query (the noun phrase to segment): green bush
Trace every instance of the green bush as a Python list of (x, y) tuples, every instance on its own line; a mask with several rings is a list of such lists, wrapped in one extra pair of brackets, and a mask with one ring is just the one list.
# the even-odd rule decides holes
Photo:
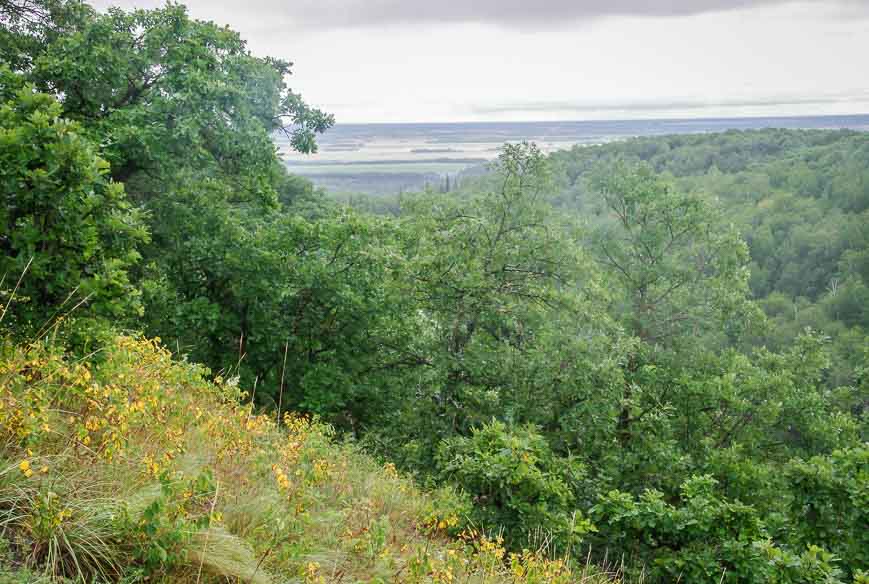
[(796, 554), (774, 545), (761, 516), (753, 507), (734, 500), (727, 500), (716, 493), (717, 481), (709, 475), (692, 477), (683, 484), (679, 501), (672, 503), (660, 491), (648, 490), (638, 497), (619, 491), (613, 491), (601, 496), (599, 502), (591, 511), (591, 516), (599, 528), (600, 542), (630, 554), (631, 565), (640, 567), (652, 582), (688, 582), (779, 583), (838, 582), (841, 572), (833, 555), (817, 546), (809, 546), (804, 553)]
[(437, 462), (441, 475), (472, 495), (476, 504), (473, 517), (484, 528), (497, 530), (503, 528), (507, 546), (520, 547), (532, 538), (551, 535), (556, 543), (568, 547), (580, 542), (585, 534), (594, 529), (593, 525), (575, 509), (572, 486), (585, 472), (577, 461), (555, 457), (544, 438), (532, 427), (509, 428), (501, 422), (492, 422), (472, 431), (471, 437), (457, 437), (443, 441), (437, 453)]
[(829, 456), (819, 456), (806, 460), (795, 460), (788, 465), (785, 472), (790, 485), (791, 499), (789, 525), (793, 541), (803, 547), (815, 542), (824, 542), (837, 557), (847, 560), (847, 565), (864, 569), (869, 568), (869, 477), (869, 448), (857, 447), (850, 449), (836, 451)]

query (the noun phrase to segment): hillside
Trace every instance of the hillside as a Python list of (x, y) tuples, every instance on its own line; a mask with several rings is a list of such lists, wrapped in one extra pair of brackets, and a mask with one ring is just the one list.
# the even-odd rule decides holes
[(253, 413), (247, 398), (230, 380), (205, 381), (202, 367), (174, 361), (157, 342), (120, 336), (91, 360), (69, 359), (42, 344), (26, 347), (3, 343), (0, 359), (0, 551), (0, 579), (3, 583), (44, 581), (131, 582), (529, 582), (610, 582), (559, 560), (548, 560), (533, 552), (507, 555), (494, 535), (491, 539), (465, 525), (466, 501), (447, 490), (424, 494), (390, 465), (379, 464), (351, 444), (336, 443), (329, 426), (288, 413), (280, 430), (272, 417)]

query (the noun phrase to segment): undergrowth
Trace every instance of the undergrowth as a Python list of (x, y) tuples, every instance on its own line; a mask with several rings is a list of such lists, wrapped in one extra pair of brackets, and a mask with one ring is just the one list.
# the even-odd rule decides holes
[(571, 558), (552, 559), (543, 549), (507, 554), (497, 535), (481, 533), (467, 524), (468, 500), (449, 490), (424, 493), (389, 464), (381, 465), (351, 444), (336, 441), (329, 426), (303, 416), (287, 415), (280, 426), (273, 417), (253, 412), (246, 395), (231, 381), (208, 382), (204, 368), (176, 360), (155, 340), (121, 337), (88, 359), (73, 359), (47, 344), (24, 346), (3, 342), (0, 357), (0, 582), (247, 582), (260, 584), (284, 582), (524, 582), (611, 582), (613, 577)]

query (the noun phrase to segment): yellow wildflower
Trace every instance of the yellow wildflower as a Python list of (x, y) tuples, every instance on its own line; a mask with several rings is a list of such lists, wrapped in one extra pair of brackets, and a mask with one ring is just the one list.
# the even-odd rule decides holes
[(23, 460), (19, 465), (20, 470), (27, 478), (31, 477), (33, 473), (30, 462), (27, 460)]

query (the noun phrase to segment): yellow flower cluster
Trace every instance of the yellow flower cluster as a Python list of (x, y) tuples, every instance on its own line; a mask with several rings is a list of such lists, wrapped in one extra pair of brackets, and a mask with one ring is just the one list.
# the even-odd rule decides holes
[(384, 471), (386, 476), (391, 479), (396, 479), (399, 477), (398, 472), (395, 465), (391, 462), (387, 462), (384, 466)]
[(144, 470), (146, 474), (150, 476), (155, 477), (159, 476), (161, 469), (160, 465), (158, 464), (150, 454), (143, 456), (142, 462), (144, 466)]
[(469, 579), (469, 574), (475, 574), (473, 581), (489, 584), (511, 582), (515, 584), (568, 584), (578, 581), (565, 560), (548, 558), (543, 553), (527, 550), (517, 553), (508, 554), (503, 546), (503, 540), (500, 536), (492, 537), (473, 529), (468, 529), (461, 533), (458, 546), (451, 544), (444, 554), (419, 553), (409, 564), (412, 582), (428, 581), (449, 584), (455, 580), (463, 581)]
[(280, 491), (286, 493), (290, 491), (291, 486), (291, 482), (286, 474), (281, 467), (277, 464), (272, 464), (272, 470), (274, 475)]
[[(167, 372), (178, 378), (185, 376), (192, 382), (190, 367), (173, 364), (170, 354), (153, 341), (121, 337), (107, 351), (97, 374), (87, 363), (70, 361), (42, 346), (18, 348), (4, 355), (0, 365), (0, 436), (8, 448), (49, 448), (58, 439), (73, 446), (77, 457), (92, 457), (108, 462), (118, 459), (123, 463), (129, 456), (127, 451), (131, 438), (152, 450), (139, 455), (147, 474), (155, 475), (184, 450), (184, 426), (169, 424), (176, 402), (176, 379), (167, 379)], [(28, 479), (35, 473), (26, 459), (20, 465), (21, 471)]]
[(312, 475), (312, 479), (315, 484), (323, 482), (327, 480), (331, 477), (331, 469), (332, 467), (330, 462), (324, 459), (319, 459), (314, 461)]
[(459, 517), (452, 513), (442, 517), (438, 512), (432, 512), (422, 522), (423, 530), (429, 532), (449, 530), (455, 528), (459, 525)]
[(257, 445), (260, 438), (264, 435), (274, 430), (274, 422), (265, 416), (252, 416), (248, 410), (234, 405), (234, 407), (222, 408), (218, 410), (196, 411), (195, 416), (205, 419), (203, 426), (207, 435), (215, 443), (222, 445), (218, 453), (219, 462), (231, 461), (236, 458), (249, 455), (258, 449)]
[(320, 573), (321, 567), (319, 563), (314, 561), (309, 561), (305, 567), (304, 580), (306, 584), (320, 584), (325, 582), (324, 576)]
[(511, 573), (516, 581), (526, 582), (530, 581), (551, 583), (555, 584), (572, 582), (572, 573), (565, 561), (561, 559), (549, 559), (536, 552), (525, 549), (520, 554), (511, 553), (509, 559)]
[(45, 372), (52, 371), (59, 362), (51, 363), (49, 359), (37, 355), (32, 352), (19, 352), (7, 361), (0, 364), (0, 432), (4, 438), (23, 444), (32, 444), (40, 439), (41, 435), (50, 431), (48, 402)]
[(73, 519), (73, 511), (68, 507), (64, 505), (59, 495), (50, 490), (38, 494), (35, 498), (32, 511), (32, 520), (29, 527), (33, 534), (38, 537), (43, 537), (54, 532), (62, 525)]
[(503, 545), (503, 539), (500, 535), (492, 539), (483, 534), (473, 539), (472, 544), (478, 556), (500, 560), (504, 558), (506, 551)]

